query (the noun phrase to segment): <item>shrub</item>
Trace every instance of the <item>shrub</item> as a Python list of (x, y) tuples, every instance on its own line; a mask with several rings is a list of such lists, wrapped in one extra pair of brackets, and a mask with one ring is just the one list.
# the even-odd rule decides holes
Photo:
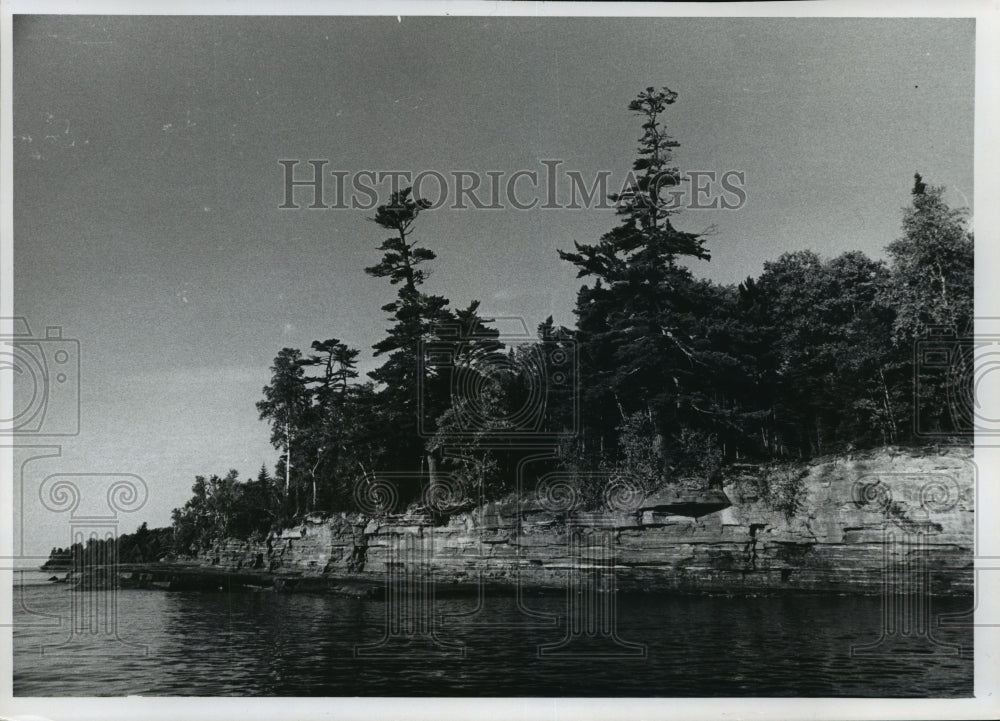
[(755, 487), (759, 497), (768, 505), (775, 510), (781, 511), (789, 518), (795, 514), (799, 507), (805, 494), (805, 487), (804, 480), (808, 473), (808, 468), (798, 464), (774, 464), (764, 467), (760, 473), (755, 476)]

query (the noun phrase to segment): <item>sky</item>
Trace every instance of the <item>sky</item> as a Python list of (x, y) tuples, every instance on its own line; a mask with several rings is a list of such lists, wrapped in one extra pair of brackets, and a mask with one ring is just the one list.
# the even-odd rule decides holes
[[(361, 350), (364, 369), (375, 367), (369, 350), (390, 325), (381, 309), (396, 289), (362, 271), (377, 262), (383, 233), (362, 209), (309, 209), (310, 193), (296, 192), (301, 209), (284, 209), (283, 159), (301, 160), (297, 175), (308, 175), (307, 160), (327, 160), (327, 170), (492, 171), (544, 170), (541, 160), (557, 160), (588, 179), (605, 170), (621, 182), (635, 155), (640, 121), (625, 106), (645, 86), (668, 86), (679, 95), (664, 117), (680, 169), (745, 173), (746, 204), (736, 210), (683, 210), (673, 221), (682, 230), (714, 229), (708, 243), (713, 260), (691, 266), (696, 274), (729, 284), (755, 274), (782, 252), (810, 248), (828, 257), (855, 248), (876, 257), (897, 236), (916, 170), (931, 184), (946, 186), (948, 203), (972, 206), (974, 22), (960, 19), (757, 19), (311, 18), (18, 16), (14, 24), (14, 308), (38, 338), (52, 325), (79, 345), (79, 434), (69, 437), (31, 436), (23, 445), (59, 444), (60, 456), (33, 460), (22, 468), (25, 553), (68, 544), (66, 520), (39, 506), (39, 486), (55, 474), (74, 474), (97, 487), (113, 473), (140, 476), (149, 491), (144, 506), (121, 517), (121, 531), (168, 524), (170, 511), (187, 500), (194, 477), (237, 469), (246, 477), (278, 458), (255, 408), (276, 352), (334, 336)], [(522, 318), (530, 329), (548, 316), (569, 327), (579, 279), (555, 251), (596, 240), (616, 223), (609, 209), (462, 210), (444, 207), (422, 214), (415, 237), (438, 254), (427, 288), (461, 307), (478, 298), (486, 315)], [(71, 402), (50, 415), (76, 413)]]

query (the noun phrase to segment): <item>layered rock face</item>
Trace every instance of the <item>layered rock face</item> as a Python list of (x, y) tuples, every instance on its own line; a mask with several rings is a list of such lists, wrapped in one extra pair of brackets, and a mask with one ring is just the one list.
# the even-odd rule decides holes
[(487, 584), (559, 589), (583, 576), (625, 589), (743, 592), (781, 589), (878, 594), (886, 583), (918, 583), (914, 591), (941, 594), (972, 593), (973, 576), (975, 475), (971, 448), (951, 448), (940, 450), (887, 450), (821, 460), (797, 469), (736, 468), (723, 489), (699, 494), (656, 496), (600, 512), (586, 511), (545, 498), (513, 498), (443, 518), (418, 511), (396, 516), (371, 517), (354, 514), (313, 516), (262, 543), (222, 541), (199, 561), (233, 571), (268, 571), (283, 579), (379, 580), (389, 576), (432, 576), (437, 587)]

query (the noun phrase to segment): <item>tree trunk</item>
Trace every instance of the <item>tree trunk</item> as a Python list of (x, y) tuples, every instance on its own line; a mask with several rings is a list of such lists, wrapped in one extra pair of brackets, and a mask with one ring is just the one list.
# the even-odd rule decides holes
[(897, 442), (898, 430), (892, 408), (891, 401), (883, 370), (880, 366), (879, 373), (883, 390), (885, 407), (889, 424), (890, 437), (893, 443)]
[[(426, 453), (426, 458), (429, 481), (429, 489), (433, 489), (439, 482), (438, 473), (438, 462), (433, 450)], [(429, 497), (434, 498), (436, 496), (433, 490), (429, 490)]]
[(285, 495), (288, 495), (290, 484), (290, 448), (289, 425), (287, 420), (285, 424), (286, 450), (286, 465), (285, 488)]

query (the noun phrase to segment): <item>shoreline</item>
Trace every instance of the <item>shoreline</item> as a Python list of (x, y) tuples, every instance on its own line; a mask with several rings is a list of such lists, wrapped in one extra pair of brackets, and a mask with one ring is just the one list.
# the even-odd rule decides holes
[(316, 592), (367, 598), (384, 597), (387, 584), (396, 584), (395, 593), (423, 594), (431, 577), (435, 596), (526, 593), (559, 594), (572, 587), (586, 593), (627, 592), (728, 596), (794, 593), (876, 596), (908, 589), (922, 596), (968, 596), (974, 592), (975, 498), (976, 477), (971, 448), (911, 449), (888, 447), (865, 453), (828, 457), (794, 467), (795, 501), (791, 507), (761, 493), (762, 477), (773, 469), (745, 466), (728, 477), (723, 487), (701, 492), (666, 491), (643, 499), (634, 509), (594, 512), (556, 506), (544, 496), (510, 497), (442, 517), (415, 506), (403, 513), (374, 516), (355, 513), (310, 514), (266, 536), (252, 539), (223, 538), (183, 556), (142, 563), (121, 563), (112, 570), (84, 565), (85, 573), (74, 572), (62, 558), (42, 571), (62, 575), (82, 589), (144, 587), (201, 590)]
[[(71, 571), (49, 585), (66, 585), (68, 590), (78, 591), (125, 590), (154, 590), (211, 593), (249, 593), (264, 592), (321, 594), (342, 597), (384, 601), (389, 582), (386, 574), (367, 574), (363, 577), (340, 575), (303, 575), (265, 571), (255, 572), (224, 570), (192, 563), (166, 561), (144, 564), (121, 564), (115, 567), (99, 566), (90, 568), (83, 574)], [(869, 586), (855, 588), (844, 585), (823, 587), (778, 587), (770, 585), (714, 586), (709, 587), (670, 583), (642, 587), (632, 584), (597, 593), (614, 592), (628, 595), (744, 598), (794, 596), (841, 597), (846, 596), (875, 597), (883, 594)], [(430, 578), (420, 580), (429, 584), (434, 598), (513, 597), (522, 596), (565, 596), (569, 590), (569, 584), (534, 584), (529, 581), (461, 581), (436, 579), (432, 570)], [(924, 595), (931, 598), (973, 598), (972, 586), (959, 583), (950, 585), (945, 593), (938, 587), (929, 587)], [(108, 571), (112, 567), (114, 583), (108, 583)]]

